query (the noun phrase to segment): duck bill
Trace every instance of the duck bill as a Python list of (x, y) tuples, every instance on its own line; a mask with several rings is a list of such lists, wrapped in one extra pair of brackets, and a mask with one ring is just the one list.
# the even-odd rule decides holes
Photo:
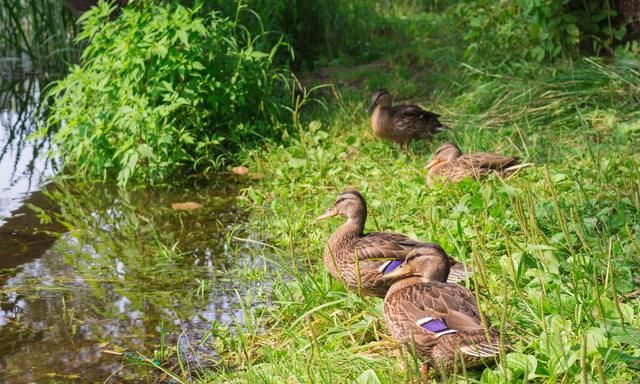
[(439, 159), (435, 158), (425, 165), (427, 166), (423, 167), (426, 169), (430, 169), (432, 168), (441, 162)]
[(325, 213), (317, 217), (316, 220), (319, 221), (332, 217), (337, 215), (337, 210), (336, 212), (333, 208)]
[(374, 111), (376, 107), (376, 103), (372, 103), (368, 108), (368, 114), (372, 114)]
[(404, 264), (402, 264), (393, 270), (383, 275), (383, 278), (387, 279), (391, 279), (403, 277), (408, 276), (413, 274), (413, 273), (411, 269), (408, 265)]

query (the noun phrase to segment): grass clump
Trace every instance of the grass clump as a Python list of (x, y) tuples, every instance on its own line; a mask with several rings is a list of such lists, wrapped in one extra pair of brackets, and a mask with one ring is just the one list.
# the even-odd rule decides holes
[(203, 171), (211, 167), (219, 167), (221, 159), (230, 157), (242, 146), (249, 146), (266, 138), (278, 138), (284, 130), (280, 115), (281, 99), (275, 85), (280, 82), (285, 73), (273, 65), (273, 58), (280, 45), (276, 44), (265, 52), (254, 49), (254, 39), (242, 25), (215, 12), (201, 14), (199, 5), (190, 8), (172, 4), (137, 3), (123, 9), (118, 18), (110, 22), (109, 16), (114, 9), (105, 2), (82, 16), (79, 38), (88, 41), (80, 65), (72, 67), (69, 75), (55, 85), (51, 93), (55, 99), (48, 125), (40, 133), (56, 128), (54, 141), (65, 164), (81, 174), (105, 178), (115, 176), (121, 186), (132, 179), (154, 183), (163, 181), (186, 169)]
[[(379, 32), (378, 23), (381, 19), (377, 9), (385, 5), (386, 1), (353, 0), (349, 1), (331, 0), (244, 0), (236, 1), (218, 0), (212, 2), (208, 2), (207, 6), (219, 10), (226, 15), (235, 15), (238, 3), (245, 3), (260, 16), (260, 20), (247, 13), (241, 16), (242, 23), (255, 33), (261, 33), (265, 31), (275, 31), (279, 33), (267, 36), (267, 41), (275, 42), (281, 33), (297, 54), (291, 64), (297, 68), (312, 68), (318, 64), (325, 64), (341, 60), (350, 62), (368, 60), (377, 55), (376, 50), (371, 44), (370, 36)], [(288, 63), (291, 58), (286, 58)]]

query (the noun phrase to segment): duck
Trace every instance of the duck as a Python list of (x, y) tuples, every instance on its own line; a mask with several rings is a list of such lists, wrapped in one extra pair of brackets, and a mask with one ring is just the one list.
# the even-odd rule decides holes
[(448, 142), (441, 145), (435, 152), (433, 157), (425, 167), (428, 170), (426, 180), (428, 186), (433, 186), (436, 181), (453, 182), (458, 182), (466, 178), (482, 179), (492, 172), (502, 177), (507, 176), (518, 170), (533, 165), (529, 163), (519, 164), (518, 158), (491, 153), (479, 152), (463, 154), (459, 146), (452, 142)]
[[(325, 213), (315, 219), (322, 220), (335, 216), (344, 216), (347, 220), (330, 237), (325, 248), (323, 260), (325, 266), (333, 277), (344, 282), (349, 289), (367, 296), (383, 297), (395, 279), (384, 278), (405, 260), (406, 255), (414, 248), (422, 246), (428, 246), (441, 249), (440, 245), (412, 239), (399, 233), (387, 232), (374, 232), (365, 234), (364, 229), (367, 216), (367, 204), (361, 193), (355, 190), (351, 190), (340, 194), (336, 199), (332, 207)], [(451, 259), (451, 271), (449, 279), (452, 283), (465, 279), (471, 274), (472, 270), (456, 260)]]
[(400, 105), (392, 106), (392, 97), (386, 89), (380, 89), (373, 94), (372, 98), (372, 102), (368, 110), (371, 117), (371, 124), (373, 132), (375, 136), (398, 144), (402, 150), (406, 151), (408, 147), (408, 143), (415, 139), (424, 139), (430, 137), (436, 133), (444, 131), (445, 127), (440, 123), (439, 119), (440, 115), (427, 111), (416, 105)]
[(461, 285), (448, 282), (448, 277), (451, 269), (450, 258), (441, 248), (429, 246), (419, 246), (411, 250), (400, 265), (383, 277), (394, 281), (384, 299), (383, 309), (385, 322), (393, 338), (414, 352), (422, 363), (421, 370), (426, 383), (430, 368), (436, 368), (443, 377), (463, 367), (469, 368), (479, 365), (500, 355), (500, 333), (483, 320), (473, 292)]

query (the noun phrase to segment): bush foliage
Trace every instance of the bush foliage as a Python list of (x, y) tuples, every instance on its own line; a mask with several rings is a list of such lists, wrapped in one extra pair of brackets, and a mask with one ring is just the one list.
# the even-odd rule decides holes
[(465, 37), (469, 44), (467, 52), (467, 57), (476, 61), (484, 61), (488, 58), (493, 58), (493, 62), (517, 60), (517, 61), (540, 62), (583, 52), (599, 54), (611, 52), (615, 46), (622, 43), (627, 32), (627, 20), (621, 18), (611, 2), (599, 0), (519, 0), (505, 3), (504, 6), (496, 6), (495, 1), (475, 0), (471, 2), (459, 2), (457, 9), (458, 15), (468, 22), (469, 27)]
[(188, 8), (178, 5), (153, 5), (137, 3), (124, 9), (116, 20), (108, 20), (113, 9), (104, 2), (82, 17), (80, 38), (88, 41), (80, 64), (72, 67), (68, 76), (56, 84), (51, 93), (55, 99), (49, 124), (42, 133), (54, 126), (58, 129), (54, 138), (65, 164), (78, 168), (80, 173), (107, 178), (117, 174), (118, 183), (124, 185), (131, 179), (161, 181), (188, 167), (200, 170), (217, 162), (242, 146), (248, 146), (264, 137), (278, 137), (283, 125), (278, 124), (280, 105), (276, 84), (286, 75), (272, 64), (273, 57), (281, 44), (276, 43), (268, 52), (257, 51), (252, 45), (255, 40), (242, 25), (215, 12), (202, 13), (199, 6)]

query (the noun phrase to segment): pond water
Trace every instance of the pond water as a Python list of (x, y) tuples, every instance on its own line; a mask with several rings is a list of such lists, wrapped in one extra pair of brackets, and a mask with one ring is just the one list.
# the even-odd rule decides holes
[[(141, 362), (138, 352), (170, 369), (175, 360), (167, 346), (181, 351), (183, 359), (197, 365), (206, 365), (215, 359), (215, 352), (200, 342), (215, 323), (232, 324), (242, 321), (241, 304), (260, 305), (269, 287), (260, 282), (268, 271), (261, 257), (265, 250), (254, 242), (236, 240), (253, 236), (241, 227), (246, 215), (236, 205), (237, 187), (223, 184), (212, 185), (202, 184), (162, 190), (121, 191), (108, 185), (86, 185), (69, 183), (47, 184), (47, 180), (55, 173), (55, 165), (43, 156), (48, 147), (48, 141), (33, 143), (24, 139), (34, 128), (34, 111), (40, 97), (37, 81), (21, 84), (12, 99), (3, 94), (0, 106), (0, 294), (0, 383), (32, 383), (151, 382), (164, 380), (159, 370)], [(194, 211), (172, 210), (171, 203), (194, 201), (204, 206)]]

